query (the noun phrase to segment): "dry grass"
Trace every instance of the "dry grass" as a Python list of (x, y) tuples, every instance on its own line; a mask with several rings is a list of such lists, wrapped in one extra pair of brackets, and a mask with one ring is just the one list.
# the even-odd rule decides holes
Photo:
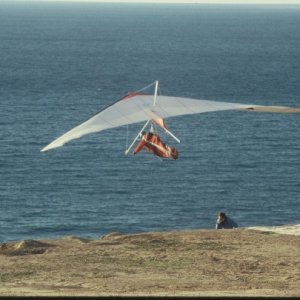
[(33, 295), (77, 296), (103, 296), (107, 295), (122, 296), (146, 296), (150, 295), (191, 296), (231, 296), (300, 296), (300, 236), (286, 235), (254, 230), (239, 229), (235, 230), (201, 230), (174, 232), (165, 232), (125, 235), (113, 233), (98, 240), (92, 240), (69, 237), (60, 240), (30, 241), (2, 244), (0, 248), (0, 295), (17, 296)]

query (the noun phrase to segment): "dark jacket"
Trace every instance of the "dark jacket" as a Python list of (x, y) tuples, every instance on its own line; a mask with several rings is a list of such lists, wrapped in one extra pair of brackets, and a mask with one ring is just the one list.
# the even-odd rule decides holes
[(220, 224), (217, 220), (216, 227), (216, 229), (229, 229), (236, 228), (238, 227), (237, 223), (233, 220), (226, 216), (224, 221), (221, 223)]

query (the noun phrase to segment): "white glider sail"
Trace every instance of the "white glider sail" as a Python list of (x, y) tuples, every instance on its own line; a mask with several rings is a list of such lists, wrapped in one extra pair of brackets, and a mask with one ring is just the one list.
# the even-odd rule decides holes
[(185, 115), (227, 110), (244, 110), (278, 112), (300, 113), (300, 109), (295, 108), (271, 106), (251, 105), (246, 104), (222, 102), (205, 100), (200, 100), (188, 98), (167, 96), (157, 95), (155, 92), (155, 97), (152, 95), (148, 95), (137, 93), (132, 93), (101, 111), (86, 121), (67, 132), (52, 142), (41, 150), (43, 152), (55, 148), (60, 147), (72, 140), (77, 139), (85, 135), (121, 126), (152, 120), (162, 120), (171, 117)]

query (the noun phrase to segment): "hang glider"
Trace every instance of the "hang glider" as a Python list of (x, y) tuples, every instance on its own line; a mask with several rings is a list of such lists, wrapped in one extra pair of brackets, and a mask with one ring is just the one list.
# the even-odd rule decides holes
[[(296, 108), (281, 106), (267, 106), (246, 104), (214, 101), (193, 99), (189, 98), (168, 96), (158, 95), (158, 80), (137, 92), (131, 93), (102, 110), (86, 121), (75, 127), (53, 141), (41, 150), (42, 152), (59, 147), (75, 139), (80, 138), (85, 135), (98, 132), (105, 130), (122, 126), (147, 121), (131, 144), (125, 152), (127, 155), (135, 142), (141, 137), (141, 134), (149, 124), (156, 124), (162, 128), (165, 132), (171, 136), (178, 142), (180, 141), (166, 126), (164, 120), (171, 117), (185, 115), (228, 110), (236, 110), (262, 112), (283, 113), (300, 113), (300, 108)], [(144, 94), (141, 92), (154, 85), (155, 87), (154, 95)]]

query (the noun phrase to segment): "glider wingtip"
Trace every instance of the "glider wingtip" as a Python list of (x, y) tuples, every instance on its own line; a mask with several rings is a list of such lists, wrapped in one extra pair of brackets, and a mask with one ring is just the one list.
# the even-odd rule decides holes
[(46, 152), (51, 149), (55, 148), (58, 146), (55, 147), (50, 144), (46, 146), (39, 151), (42, 152)]
[(57, 144), (59, 143), (51, 143), (49, 144), (40, 150), (40, 152), (45, 152), (56, 148), (61, 147), (65, 144), (61, 143)]

